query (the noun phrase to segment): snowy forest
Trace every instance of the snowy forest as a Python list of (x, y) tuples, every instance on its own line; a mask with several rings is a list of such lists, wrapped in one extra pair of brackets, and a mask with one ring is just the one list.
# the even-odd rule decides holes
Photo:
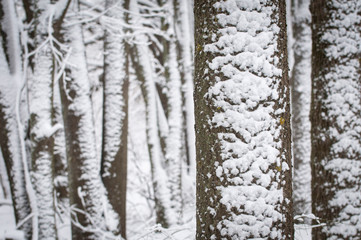
[(305, 240), (354, 240), (361, 239), (361, 0), (0, 0), (0, 239), (55, 240), (107, 239), (154, 240), (288, 239)]

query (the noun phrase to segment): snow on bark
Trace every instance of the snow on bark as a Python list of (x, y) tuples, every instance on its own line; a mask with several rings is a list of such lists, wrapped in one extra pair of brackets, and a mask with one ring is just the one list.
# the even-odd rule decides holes
[(127, 1), (108, 0), (105, 7), (108, 9), (105, 16), (108, 19), (107, 24), (116, 25), (116, 29), (111, 30), (106, 27), (105, 31), (104, 58), (104, 80), (103, 125), (102, 173), (102, 177), (107, 193), (108, 198), (113, 208), (118, 216), (118, 226), (117, 233), (122, 235), (124, 239), (126, 236), (126, 191), (127, 169), (127, 146), (128, 124), (128, 88), (129, 84), (128, 73), (128, 53), (126, 53), (125, 42), (124, 38), (125, 32), (122, 25), (126, 24), (125, 20), (126, 16), (121, 8), (128, 9)]
[(182, 199), (181, 182), (182, 154), (181, 149), (182, 151), (182, 109), (181, 86), (181, 82), (177, 63), (175, 42), (171, 40), (169, 58), (169, 65), (170, 77), (167, 85), (169, 94), (168, 99), (168, 118), (169, 132), (166, 143), (166, 163), (168, 171), (169, 181), (169, 186), (171, 194), (171, 208), (173, 208), (178, 218), (182, 211)]
[(182, 145), (183, 124), (182, 103), (181, 80), (177, 58), (177, 54), (174, 17), (174, 6), (172, 2), (168, 2), (167, 7), (167, 13), (165, 21), (168, 26), (167, 33), (170, 39), (165, 45), (166, 50), (163, 51), (167, 52), (165, 59), (165, 70), (167, 91), (168, 121), (168, 134), (165, 141), (166, 149), (166, 153), (165, 157), (166, 163), (166, 168), (168, 176), (168, 185), (170, 192), (170, 206), (172, 209), (176, 222), (171, 222), (172, 225), (180, 221), (180, 217), (182, 213), (182, 183), (181, 185), (182, 177), (182, 164), (183, 160), (182, 151), (183, 143)]
[(196, 71), (195, 100), (197, 161), (197, 239), (246, 239), (250, 238), (293, 239), (291, 180), (291, 147), (287, 53), (287, 44), (284, 1), (257, 1), (229, 0), (210, 3), (196, 3), (195, 15), (196, 19)]
[(311, 168), (310, 164), (311, 142), (311, 135), (310, 131), (311, 127), (309, 119), (310, 104), (311, 98), (311, 30), (310, 26), (311, 22), (311, 18), (309, 10), (309, 0), (294, 0), (292, 8), (292, 20), (294, 43), (293, 47), (294, 59), (294, 65), (291, 73), (292, 95), (292, 117), (294, 170), (294, 180), (293, 190), (294, 210), (296, 215), (306, 213), (310, 213), (311, 209)]
[(2, 4), (3, 18), (1, 23), (2, 25), (1, 29), (6, 35), (6, 39), (3, 39), (4, 42), (6, 42), (6, 50), (5, 54), (7, 54), (9, 64), (8, 66), (11, 74), (22, 73), (22, 61), (21, 59), (18, 27), (18, 21), (15, 10), (15, 5), (13, 1), (9, 0), (3, 0), (1, 4)]
[(189, 164), (189, 172), (192, 177), (195, 177), (195, 143), (194, 120), (193, 82), (193, 53), (192, 48), (194, 41), (191, 35), (193, 33), (191, 24), (190, 22), (191, 14), (189, 10), (190, 3), (189, 0), (178, 1), (177, 15), (177, 25), (176, 32), (178, 43), (180, 46), (180, 57), (179, 66), (182, 72), (181, 73), (183, 88), (183, 105), (185, 113), (185, 120), (187, 152), (188, 156), (187, 156)]
[(312, 90), (311, 120), (312, 126), (312, 151), (311, 156), (313, 176), (312, 183), (312, 213), (327, 223), (323, 230), (318, 229), (313, 231), (313, 237), (317, 239), (358, 239), (361, 235), (361, 139), (361, 64), (360, 60), (361, 50), (361, 2), (357, 0), (350, 1), (344, 0), (334, 0), (330, 1), (314, 1), (311, 6), (313, 25)]
[(34, 59), (34, 71), (29, 89), (30, 119), (31, 152), (32, 164), (32, 169), (31, 173), (34, 189), (36, 194), (39, 217), (39, 238), (44, 239), (56, 239), (54, 199), (53, 170), (53, 140), (52, 135), (54, 132), (52, 124), (52, 104), (51, 100), (52, 96), (52, 70), (53, 60), (50, 48), (46, 46), (38, 52)]
[[(73, 19), (66, 17), (63, 30), (64, 34), (64, 40), (71, 49), (65, 78), (60, 80), (61, 97), (63, 104), (63, 113), (65, 128), (69, 177), (69, 188), (70, 204), (73, 208), (74, 213), (72, 216), (72, 235), (74, 239), (100, 239), (100, 230), (103, 226), (102, 213), (102, 204), (103, 188), (100, 177), (100, 166), (97, 160), (94, 126), (91, 101), (90, 96), (90, 87), (88, 78), (81, 24), (77, 19)], [(78, 2), (72, 2), (68, 11), (69, 16), (78, 16)]]
[[(54, 185), (58, 199), (63, 200), (67, 198), (68, 196), (67, 166), (66, 151), (64, 128), (59, 128), (54, 134), (53, 138), (54, 138), (53, 154), (54, 174)], [(53, 113), (52, 124), (58, 126), (63, 124), (62, 108), (59, 85), (57, 82), (53, 82), (53, 96), (52, 115)]]
[(47, 36), (52, 33), (49, 30), (49, 21), (52, 21), (53, 12), (47, 9), (52, 5), (47, 1), (39, 1), (34, 4), (37, 11), (35, 20), (36, 28), (34, 41), (36, 49), (36, 53), (33, 59), (33, 72), (30, 77), (29, 92), (30, 126), (31, 152), (32, 166), (31, 176), (37, 200), (38, 218), (39, 238), (44, 239), (56, 239), (56, 230), (55, 217), (54, 198), (55, 194), (54, 189), (54, 171), (53, 154), (54, 140), (53, 135), (59, 129), (59, 125), (53, 125), (53, 72), (54, 67), (52, 50), (49, 41), (44, 46)]
[(1, 198), (6, 201), (7, 200), (11, 198), (11, 194), (9, 182), (9, 179), (7, 175), (5, 162), (1, 151), (1, 143), (0, 146), (0, 177), (1, 193), (0, 198)]
[(20, 101), (22, 78), (21, 57), (18, 25), (14, 2), (7, 0), (0, 3), (1, 36), (0, 41), (0, 71), (3, 75), (0, 79), (0, 143), (2, 154), (4, 158), (7, 172), (9, 179), (14, 210), (15, 218), (20, 230), (23, 230), (27, 239), (37, 239), (37, 214), (34, 195), (28, 171), (28, 159), (25, 151), (24, 136), (24, 131), (20, 117)]
[[(0, 48), (0, 71), (2, 74), (0, 81), (0, 143), (2, 154), (4, 158), (8, 176), (9, 177), (10, 187), (16, 222), (19, 223), (31, 214), (31, 208), (28, 194), (26, 188), (26, 183), (22, 158), (23, 158), (18, 131), (18, 123), (16, 119), (16, 111), (14, 102), (16, 101), (16, 93), (18, 86), (10, 74), (9, 71), (2, 48)], [(24, 231), (26, 238), (31, 239), (32, 223), (29, 219), (19, 229)]]

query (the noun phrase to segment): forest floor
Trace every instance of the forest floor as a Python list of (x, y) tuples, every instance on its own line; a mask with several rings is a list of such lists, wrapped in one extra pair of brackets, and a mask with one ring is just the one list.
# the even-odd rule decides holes
[[(155, 225), (151, 226), (150, 224), (146, 222), (128, 226), (128, 239), (131, 240), (189, 240), (194, 239), (195, 231), (195, 221), (193, 213), (189, 212), (184, 214), (184, 219), (188, 221), (188, 222), (182, 225), (177, 225), (169, 229), (165, 229)], [(20, 235), (13, 231), (16, 229), (12, 206), (7, 204), (0, 206), (0, 240), (5, 240), (5, 236), (11, 236), (15, 237)], [(295, 225), (295, 240), (311, 240), (311, 230), (308, 226), (302, 225)], [(69, 232), (65, 228), (61, 232), (61, 236), (59, 236), (59, 240), (70, 240)], [(23, 239), (21, 238), (14, 238), (14, 240), (19, 239)]]

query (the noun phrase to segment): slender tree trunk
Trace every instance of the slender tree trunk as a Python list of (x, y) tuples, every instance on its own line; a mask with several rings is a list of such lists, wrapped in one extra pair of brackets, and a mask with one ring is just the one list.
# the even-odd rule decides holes
[[(52, 78), (53, 62), (51, 50), (48, 45), (39, 50), (37, 55), (34, 58), (34, 70), (30, 86), (30, 126), (31, 148), (32, 170), (32, 180), (37, 199), (37, 203), (39, 216), (39, 239), (56, 239), (55, 213), (54, 204), (54, 188), (53, 147), (54, 141), (53, 136), (55, 129), (52, 124)], [(42, 27), (38, 25), (38, 30)], [(40, 35), (46, 33), (36, 33)]]
[[(167, 188), (168, 177), (162, 165), (164, 161), (164, 157), (161, 146), (159, 113), (160, 109), (159, 98), (155, 83), (155, 73), (150, 50), (146, 44), (149, 38), (145, 35), (137, 35), (136, 40), (137, 44), (132, 47), (131, 54), (132, 66), (134, 66), (137, 78), (141, 83), (141, 87), (146, 109), (146, 131), (148, 148), (151, 167), (151, 172), (154, 195), (156, 218), (156, 222), (166, 228), (174, 221), (170, 220), (175, 217), (170, 206), (170, 194), (168, 186)], [(131, 1), (130, 6), (130, 11), (138, 13), (139, 11), (137, 4)], [(135, 26), (141, 26), (140, 19), (134, 16), (131, 22)]]
[(30, 179), (26, 177), (28, 159), (25, 152), (23, 129), (19, 114), (19, 90), (21, 86), (21, 62), (20, 47), (18, 31), (16, 20), (17, 20), (14, 3), (11, 1), (4, 0), (0, 2), (0, 59), (0, 70), (1, 74), (0, 83), (0, 141), (1, 152), (4, 160), (9, 181), (16, 223), (22, 225), (18, 228), (24, 232), (26, 239), (31, 239), (33, 234), (32, 230), (37, 227), (37, 216), (30, 217), (32, 213), (36, 214), (34, 207), (31, 203), (31, 199), (32, 195), (28, 191), (31, 186)]
[(9, 179), (7, 174), (5, 162), (2, 155), (1, 148), (1, 144), (0, 146), (0, 182), (2, 195), (0, 196), (4, 199), (9, 199), (11, 198), (9, 182)]
[(171, 207), (175, 212), (177, 219), (182, 213), (182, 187), (181, 183), (182, 179), (182, 170), (181, 172), (182, 164), (182, 134), (183, 126), (181, 85), (181, 81), (178, 69), (175, 40), (173, 38), (170, 43), (169, 54), (169, 59), (168, 63), (170, 68), (166, 67), (167, 71), (169, 71), (169, 78), (167, 83), (168, 87), (168, 121), (169, 131), (166, 143), (166, 167), (169, 178), (169, 187), (171, 195), (170, 199), (171, 201)]
[[(67, 166), (66, 151), (65, 137), (64, 128), (61, 128), (56, 131), (53, 136), (54, 140), (53, 154), (54, 174), (54, 180), (55, 188), (57, 199), (62, 201), (67, 199), (69, 197), (68, 192), (68, 179)], [(53, 80), (52, 91), (53, 89), (52, 108), (52, 124), (54, 125), (63, 124), (62, 108), (60, 95), (59, 82)]]
[(54, 195), (55, 197), (54, 186), (54, 166), (53, 157), (54, 139), (53, 135), (59, 129), (59, 125), (53, 126), (53, 82), (54, 60), (50, 42), (46, 43), (49, 33), (48, 24), (54, 14), (47, 9), (53, 5), (49, 2), (34, 1), (34, 9), (36, 9), (34, 21), (35, 25), (35, 37), (34, 41), (37, 52), (32, 59), (33, 72), (30, 75), (29, 94), (30, 116), (30, 131), (31, 149), (32, 171), (32, 180), (37, 200), (37, 205), (39, 216), (39, 233), (38, 237), (41, 239), (56, 239), (57, 237), (55, 218)]
[(169, 37), (169, 41), (164, 41), (163, 48), (164, 46), (163, 52), (164, 50), (163, 58), (165, 70), (165, 75), (167, 91), (167, 111), (168, 133), (165, 142), (165, 151), (166, 169), (168, 176), (168, 185), (171, 196), (170, 197), (170, 205), (175, 215), (172, 219), (172, 224), (179, 222), (182, 214), (183, 203), (182, 194), (182, 166), (183, 158), (182, 154), (183, 126), (182, 98), (181, 79), (179, 70), (176, 41), (174, 15), (174, 6), (173, 2), (168, 2), (167, 14), (164, 20), (165, 31)]
[(197, 174), (197, 239), (248, 239), (252, 238), (283, 239), (293, 239), (291, 164), (290, 106), (287, 56), (286, 13), (285, 1), (195, 1), (195, 103)]
[[(71, 217), (72, 223), (72, 239), (99, 239), (101, 230), (103, 225), (102, 214), (102, 199), (103, 189), (100, 176), (100, 165), (97, 159), (96, 152), (94, 126), (91, 101), (90, 96), (90, 88), (88, 79), (82, 30), (81, 25), (76, 17), (72, 23), (70, 16), (67, 20), (67, 25), (63, 27), (64, 36), (64, 40), (71, 48), (71, 52), (68, 60), (69, 64), (67, 69), (65, 78), (60, 80), (61, 97), (63, 106), (63, 114), (66, 139), (68, 167), (69, 191), (70, 204), (73, 208), (73, 213)], [(68, 12), (71, 16), (77, 16), (79, 9), (78, 3), (75, 1), (70, 4)]]
[(331, 1), (319, 0), (313, 0), (311, 4), (312, 22), (312, 93), (311, 116), (311, 130), (312, 150), (311, 154), (312, 172), (312, 212), (327, 225), (321, 229), (316, 227), (312, 232), (313, 239), (359, 239), (361, 235), (361, 200), (360, 196), (361, 182), (361, 64), (360, 60), (361, 52), (361, 2), (357, 0), (335, 0)]
[(178, 63), (180, 69), (180, 73), (182, 81), (182, 101), (184, 124), (185, 143), (186, 155), (187, 169), (190, 176), (195, 177), (195, 143), (194, 120), (193, 82), (193, 75), (194, 71), (193, 66), (192, 46), (194, 42), (192, 38), (191, 13), (189, 12), (191, 4), (189, 0), (176, 2), (176, 10), (175, 14), (177, 22), (176, 29), (177, 46), (179, 54)]
[(132, 63), (135, 67), (137, 77), (141, 82), (142, 86), (141, 86), (143, 95), (145, 100), (146, 108), (147, 141), (151, 167), (152, 182), (154, 194), (156, 217), (156, 222), (160, 224), (164, 227), (168, 227), (170, 223), (169, 204), (169, 190), (166, 185), (167, 179), (167, 175), (161, 163), (163, 157), (160, 144), (159, 130), (157, 114), (157, 94), (153, 77), (153, 74), (148, 57), (150, 53), (146, 46), (136, 45), (133, 49), (131, 54), (132, 56)]
[[(6, 168), (9, 179), (11, 194), (15, 216), (15, 220), (17, 224), (21, 223), (27, 217), (31, 214), (31, 208), (28, 194), (26, 188), (26, 183), (23, 162), (23, 158), (20, 141), (20, 137), (18, 133), (18, 123), (16, 119), (15, 106), (14, 101), (15, 103), (16, 90), (18, 86), (9, 82), (3, 84), (3, 81), (0, 85), (0, 145)], [(32, 222), (31, 219), (25, 221), (19, 229), (24, 231), (26, 239), (31, 239), (32, 233)], [(0, 69), (1, 74), (2, 72), (2, 80), (6, 79), (6, 69)], [(3, 63), (2, 58), (1, 60), (0, 66), (4, 66)], [(4, 56), (0, 51), (0, 59)], [(8, 81), (12, 80), (9, 76)]]
[[(118, 230), (116, 234), (121, 234), (122, 238), (126, 238), (126, 203), (127, 169), (127, 148), (128, 126), (128, 98), (129, 76), (128, 48), (124, 39), (125, 31), (120, 25), (117, 32), (105, 29), (104, 60), (104, 87), (103, 110), (103, 138), (102, 161), (102, 179), (106, 189), (109, 201), (118, 216)], [(107, 12), (105, 16), (109, 19), (109, 24), (123, 23), (127, 23), (127, 15), (121, 9), (129, 10), (129, 1), (106, 0), (106, 6)]]
[(309, 10), (309, 0), (292, 0), (292, 22), (294, 41), (294, 65), (291, 73), (292, 95), (292, 109), (293, 145), (294, 167), (294, 187), (293, 191), (294, 209), (296, 215), (304, 213), (310, 213), (311, 209), (311, 172), (310, 159), (311, 147), (309, 113), (310, 109), (311, 93), (311, 30), (310, 26), (311, 18)]

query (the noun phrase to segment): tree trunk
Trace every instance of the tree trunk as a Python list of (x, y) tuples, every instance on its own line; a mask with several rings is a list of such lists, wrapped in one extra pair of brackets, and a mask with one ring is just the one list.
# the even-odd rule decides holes
[(142, 92), (145, 100), (146, 108), (147, 141), (150, 161), (151, 165), (152, 184), (153, 186), (155, 206), (156, 216), (156, 222), (162, 225), (162, 227), (168, 227), (170, 222), (169, 219), (169, 193), (165, 184), (167, 179), (167, 176), (161, 164), (163, 155), (162, 154), (160, 143), (159, 130), (157, 116), (157, 104), (155, 83), (153, 79), (153, 73), (150, 67), (149, 61), (146, 60), (149, 53), (146, 46), (135, 46), (132, 50), (132, 63), (135, 67), (137, 77), (141, 82)]
[(312, 212), (326, 224), (322, 229), (314, 228), (312, 232), (313, 239), (358, 239), (361, 235), (361, 200), (360, 196), (361, 182), (361, 64), (360, 60), (361, 52), (361, 3), (357, 0), (345, 0), (335, 1), (315, 0), (311, 2), (312, 24), (312, 93), (311, 116), (311, 133), (312, 149), (311, 153), (312, 175)]
[(187, 168), (188, 173), (191, 177), (195, 177), (195, 143), (194, 120), (193, 80), (193, 72), (194, 74), (193, 63), (192, 48), (194, 41), (191, 37), (193, 33), (191, 23), (190, 2), (187, 0), (176, 2), (176, 10), (175, 14), (176, 18), (176, 32), (178, 55), (178, 63), (180, 70), (180, 74), (182, 81), (182, 101), (184, 124), (185, 145)]
[(58, 129), (60, 125), (53, 126), (53, 101), (54, 95), (53, 91), (54, 63), (52, 50), (49, 42), (43, 45), (49, 35), (48, 22), (52, 20), (51, 12), (48, 12), (48, 7), (51, 7), (50, 2), (41, 4), (36, 0), (34, 3), (35, 14), (34, 12), (35, 34), (34, 44), (37, 49), (37, 53), (32, 59), (33, 71), (29, 77), (30, 134), (31, 148), (32, 172), (32, 180), (37, 200), (37, 205), (39, 216), (39, 233), (38, 237), (41, 239), (57, 239), (57, 234), (55, 220), (54, 193), (54, 165), (53, 158), (54, 138), (53, 136)]
[(21, 84), (21, 62), (20, 47), (17, 24), (16, 22), (17, 18), (15, 11), (15, 7), (13, 1), (1, 1), (0, 4), (0, 61), (0, 71), (2, 75), (0, 79), (0, 142), (1, 152), (4, 160), (9, 181), (16, 223), (22, 225), (18, 228), (24, 232), (26, 239), (32, 239), (32, 229), (37, 227), (37, 216), (30, 217), (34, 207), (31, 203), (31, 196), (28, 191), (31, 186), (30, 179), (26, 173), (27, 169), (28, 159), (25, 152), (24, 137), (24, 130), (21, 124), (19, 113), (19, 96)]
[(169, 37), (168, 41), (164, 40), (163, 48), (163, 58), (165, 70), (165, 74), (167, 93), (167, 111), (168, 133), (165, 142), (165, 150), (166, 171), (168, 175), (168, 187), (171, 195), (170, 198), (170, 207), (172, 208), (174, 216), (172, 224), (179, 222), (181, 218), (183, 205), (182, 192), (182, 163), (184, 160), (184, 155), (182, 155), (183, 126), (182, 95), (181, 87), (182, 87), (181, 79), (179, 70), (176, 41), (174, 15), (174, 6), (173, 2), (168, 2), (168, 9), (166, 17), (164, 19), (164, 31)]
[[(15, 106), (14, 102), (16, 101), (16, 90), (18, 86), (9, 82), (5, 83), (1, 82), (0, 87), (0, 144), (2, 153), (5, 163), (10, 185), (10, 188), (16, 223), (18, 224), (31, 214), (32, 210), (30, 203), (29, 197), (27, 192), (23, 161), (22, 147), (20, 142), (19, 129), (18, 123), (16, 119)], [(24, 231), (26, 239), (31, 239), (32, 233), (32, 223), (30, 219), (25, 222), (22, 225), (19, 229)], [(13, 79), (6, 77), (6, 69), (0, 69), (2, 73), (2, 80), (6, 79), (10, 81)], [(2, 62), (4, 55), (0, 52), (1, 61), (0, 66), (4, 66)]]
[[(37, 203), (39, 216), (39, 239), (56, 239), (55, 215), (54, 202), (54, 184), (53, 149), (54, 142), (53, 135), (56, 129), (52, 124), (52, 81), (53, 57), (49, 46), (44, 46), (34, 58), (34, 71), (30, 86), (30, 126), (31, 148), (32, 170), (32, 180), (37, 199)], [(36, 33), (40, 36), (45, 33)], [(38, 25), (38, 30), (42, 27)], [(43, 42), (37, 42), (41, 44)]]
[[(132, 46), (131, 55), (132, 64), (134, 67), (137, 78), (141, 83), (141, 87), (146, 109), (146, 131), (148, 148), (151, 167), (151, 172), (154, 195), (156, 218), (156, 222), (166, 229), (173, 221), (170, 219), (175, 216), (171, 212), (169, 199), (170, 193), (166, 184), (168, 181), (168, 177), (162, 165), (164, 161), (164, 156), (162, 152), (161, 145), (159, 119), (159, 98), (155, 82), (155, 73), (153, 64), (151, 60), (151, 53), (148, 47), (145, 43), (150, 39), (145, 35), (137, 35), (136, 40), (137, 44)], [(136, 3), (130, 2), (130, 11), (138, 13), (139, 11), (138, 7)], [(140, 19), (134, 16), (131, 23), (135, 26), (141, 26)]]
[[(122, 238), (126, 238), (126, 200), (127, 166), (127, 148), (128, 126), (128, 98), (129, 76), (128, 49), (127, 44), (124, 39), (125, 31), (122, 27), (118, 27), (118, 32), (105, 29), (104, 60), (104, 87), (103, 110), (103, 138), (102, 161), (102, 179), (107, 192), (108, 199), (114, 210), (118, 216), (118, 229), (116, 234), (121, 234)], [(107, 12), (105, 16), (110, 19), (108, 25), (119, 22), (123, 24), (127, 22), (127, 15), (119, 8), (129, 9), (129, 1), (106, 0), (106, 6)], [(112, 7), (117, 4), (116, 8)]]
[[(103, 189), (100, 176), (100, 165), (97, 159), (96, 151), (94, 125), (90, 95), (90, 89), (87, 71), (82, 29), (77, 17), (72, 23), (70, 17), (67, 17), (68, 25), (63, 27), (64, 39), (67, 45), (71, 47), (71, 52), (68, 60), (69, 64), (66, 70), (66, 76), (59, 80), (63, 107), (63, 114), (66, 139), (68, 167), (69, 191), (70, 204), (73, 208), (72, 221), (72, 239), (99, 239), (101, 230), (103, 225), (102, 214), (102, 199)], [(77, 16), (79, 9), (78, 2), (71, 2), (68, 12), (70, 16)]]
[(291, 144), (288, 67), (287, 60), (286, 12), (285, 1), (195, 1), (195, 100), (197, 176), (197, 239), (244, 239), (257, 238), (280, 239), (293, 239), (292, 193), (291, 172)]
[(311, 147), (309, 113), (310, 109), (311, 93), (311, 30), (310, 26), (311, 18), (309, 11), (309, 0), (292, 0), (292, 22), (294, 42), (293, 48), (294, 52), (294, 65), (291, 73), (292, 95), (292, 117), (294, 169), (294, 182), (293, 195), (295, 215), (311, 212), (311, 177), (310, 157)]

